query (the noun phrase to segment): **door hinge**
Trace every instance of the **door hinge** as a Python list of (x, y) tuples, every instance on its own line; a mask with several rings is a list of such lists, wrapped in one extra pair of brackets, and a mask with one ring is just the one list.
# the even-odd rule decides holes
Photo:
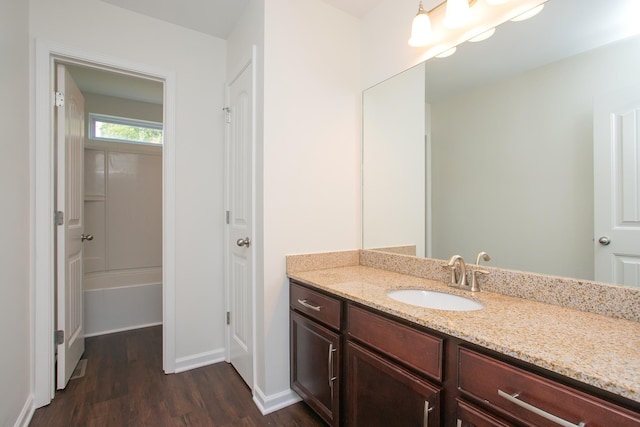
[(227, 210), (226, 213), (226, 224), (230, 224), (230, 211)]
[(226, 312), (226, 324), (229, 325), (230, 325), (230, 312)]
[(54, 344), (56, 345), (60, 345), (64, 343), (64, 331), (62, 330), (56, 330), (54, 333)]
[(55, 224), (59, 226), (64, 225), (64, 212), (62, 211), (56, 211), (55, 214)]
[(223, 110), (225, 113), (225, 122), (227, 123), (231, 123), (231, 109), (228, 107), (224, 107)]
[(60, 92), (55, 92), (55, 104), (53, 104), (57, 107), (63, 107), (64, 105), (65, 97), (64, 93)]

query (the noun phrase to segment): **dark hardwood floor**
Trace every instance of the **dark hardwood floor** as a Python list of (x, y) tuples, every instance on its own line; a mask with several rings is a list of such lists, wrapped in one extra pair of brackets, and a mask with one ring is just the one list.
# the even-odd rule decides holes
[(265, 416), (263, 416), (252, 401), (250, 390), (231, 366), (225, 362), (177, 374), (165, 375), (162, 370), (162, 345), (161, 326), (87, 338), (84, 357), (88, 360), (85, 377), (70, 381), (66, 389), (57, 393), (51, 404), (36, 411), (30, 423), (31, 427), (114, 426), (120, 427), (135, 426), (310, 426), (322, 426), (326, 425), (305, 405), (301, 402)]

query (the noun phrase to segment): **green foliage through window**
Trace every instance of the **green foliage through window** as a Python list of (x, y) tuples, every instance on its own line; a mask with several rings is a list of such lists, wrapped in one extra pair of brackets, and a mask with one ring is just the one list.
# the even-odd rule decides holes
[(157, 144), (162, 144), (163, 132), (162, 127), (160, 123), (142, 121), (130, 119), (92, 115), (91, 120), (91, 137), (97, 139), (105, 139), (121, 141), (126, 141), (138, 143)]

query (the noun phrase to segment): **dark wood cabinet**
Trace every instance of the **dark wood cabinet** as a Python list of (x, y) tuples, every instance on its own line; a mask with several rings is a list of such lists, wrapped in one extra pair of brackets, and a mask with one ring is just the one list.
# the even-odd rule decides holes
[(330, 426), (434, 426), (479, 427), (546, 426), (569, 425), (593, 427), (615, 426), (620, 427), (640, 426), (640, 404), (616, 397), (526, 363), (415, 324), (380, 311), (292, 281), (290, 294), (291, 336), (291, 386)]
[(311, 408), (331, 426), (340, 426), (341, 368), (342, 355), (341, 338), (339, 329), (341, 322), (341, 302), (337, 300), (297, 285), (292, 285), (290, 304), (291, 375), (290, 380), (292, 389), (296, 391)]
[(440, 389), (411, 372), (388, 360), (352, 342), (347, 342), (346, 347), (346, 390), (345, 397), (346, 425), (368, 427), (409, 426), (440, 426)]
[(507, 422), (484, 410), (463, 400), (457, 399), (456, 402), (456, 427), (514, 427), (515, 425)]
[(612, 403), (550, 379), (466, 347), (460, 345), (458, 355), (458, 389), (468, 398), (481, 402), (483, 406), (506, 418), (512, 419), (520, 425), (553, 427), (559, 425), (591, 426), (610, 426), (623, 427), (640, 426), (640, 415)]

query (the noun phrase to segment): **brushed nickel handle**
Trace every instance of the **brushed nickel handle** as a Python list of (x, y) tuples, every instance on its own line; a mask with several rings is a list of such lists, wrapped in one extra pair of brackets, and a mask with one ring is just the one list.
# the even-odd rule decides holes
[(557, 424), (564, 427), (583, 427), (587, 424), (584, 422), (580, 422), (577, 424), (572, 423), (554, 415), (539, 408), (535, 406), (525, 402), (519, 399), (519, 393), (509, 394), (498, 389), (498, 395), (506, 399), (512, 403), (535, 414), (540, 416)]
[(433, 410), (434, 408), (429, 405), (429, 401), (425, 400), (424, 404), (423, 419), (423, 427), (428, 427), (429, 421), (429, 415)]
[(298, 303), (299, 303), (305, 307), (319, 312), (321, 310), (321, 306), (315, 306), (308, 303), (306, 299), (303, 300), (299, 299), (298, 298)]
[(90, 234), (84, 235), (86, 234), (82, 234), (81, 237), (81, 241), (84, 242), (85, 240), (92, 241), (94, 237)]
[(244, 246), (249, 247), (251, 242), (248, 236), (243, 239), (241, 238), (236, 241), (237, 246), (242, 247)]
[(599, 238), (598, 242), (603, 245), (606, 246), (610, 244), (611, 242), (610, 238), (606, 236), (603, 236)]
[(333, 347), (333, 343), (329, 343), (328, 358), (328, 383), (330, 388), (331, 394), (331, 398), (333, 401), (334, 386), (334, 382), (336, 379), (335, 375), (334, 377), (333, 360), (333, 356), (336, 351), (337, 350)]

